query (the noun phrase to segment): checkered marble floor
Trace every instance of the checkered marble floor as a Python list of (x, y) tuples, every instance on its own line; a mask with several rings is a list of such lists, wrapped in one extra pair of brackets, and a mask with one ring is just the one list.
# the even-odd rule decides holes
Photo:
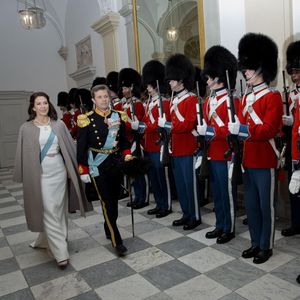
[[(69, 215), (69, 250), (71, 258), (69, 267), (64, 270), (58, 269), (54, 260), (43, 250), (35, 250), (29, 247), (29, 243), (35, 238), (36, 234), (27, 230), (23, 209), (22, 185), (12, 182), (11, 169), (0, 169), (0, 298), (29, 300), (34, 299), (51, 300), (75, 299), (132, 300), (145, 299), (149, 300), (186, 299), (217, 299), (230, 300), (253, 299), (257, 300), (264, 299), (280, 300), (285, 299), (300, 299), (300, 287), (295, 280), (300, 271), (300, 237), (283, 238), (280, 234), (280, 230), (285, 224), (277, 222), (276, 240), (273, 257), (265, 264), (255, 265), (252, 261), (241, 258), (241, 251), (249, 247), (249, 233), (246, 226), (242, 225), (243, 216), (237, 219), (236, 238), (224, 245), (217, 245), (214, 240), (207, 240), (204, 234), (214, 226), (214, 214), (209, 204), (202, 211), (203, 224), (193, 231), (187, 231), (170, 226), (173, 220), (180, 217), (179, 203), (174, 202), (173, 213), (161, 220), (147, 214), (148, 207), (134, 212), (135, 228), (135, 238), (132, 237), (130, 211), (126, 206), (127, 199), (120, 201), (118, 224), (125, 243), (129, 251), (127, 257), (119, 258), (115, 255), (110, 243), (105, 237), (103, 229), (103, 218), (99, 204), (95, 203), (93, 212), (88, 213), (85, 219), (76, 214)], [(149, 207), (154, 207), (153, 199)]]

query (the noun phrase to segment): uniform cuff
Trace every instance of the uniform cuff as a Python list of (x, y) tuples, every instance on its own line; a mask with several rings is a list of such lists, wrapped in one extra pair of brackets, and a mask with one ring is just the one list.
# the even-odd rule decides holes
[(80, 175), (87, 174), (89, 174), (89, 167), (85, 165), (79, 164), (78, 169)]
[(250, 137), (249, 126), (247, 125), (240, 124), (240, 130), (239, 128), (238, 138), (241, 140), (245, 140), (249, 138)]
[(205, 140), (208, 141), (212, 140), (214, 138), (215, 134), (215, 132), (214, 127), (210, 126), (207, 126), (206, 132), (205, 135)]
[(144, 133), (144, 132), (146, 128), (146, 124), (145, 123), (140, 121), (139, 123), (138, 130), (139, 133)]
[(130, 149), (125, 149), (127, 150), (123, 150), (122, 153), (124, 157), (127, 155), (131, 155), (131, 153)]

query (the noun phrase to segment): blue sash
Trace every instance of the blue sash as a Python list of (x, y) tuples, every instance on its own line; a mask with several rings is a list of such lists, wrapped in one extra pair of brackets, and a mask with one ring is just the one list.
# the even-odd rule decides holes
[(55, 134), (53, 130), (52, 129), (46, 143), (40, 153), (40, 162), (42, 162), (50, 148), (54, 140), (55, 136)]
[[(99, 172), (98, 167), (109, 155), (109, 154), (102, 153), (98, 153), (94, 159), (93, 156), (91, 149), (88, 152), (88, 157), (89, 173), (91, 177), (95, 177), (99, 176)], [(111, 127), (110, 126), (107, 136), (106, 141), (102, 149), (111, 149), (115, 146), (115, 142), (120, 125), (118, 124)], [(114, 112), (112, 112), (111, 118), (112, 122), (116, 122), (120, 119), (118, 113)]]

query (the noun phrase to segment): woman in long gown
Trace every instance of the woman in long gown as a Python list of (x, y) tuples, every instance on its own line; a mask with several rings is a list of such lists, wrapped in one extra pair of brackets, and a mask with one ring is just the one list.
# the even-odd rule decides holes
[(42, 92), (38, 92), (31, 95), (29, 109), (28, 107), (29, 119), (20, 127), (15, 164), (14, 177), (15, 181), (23, 182), (24, 206), (26, 219), (28, 227), (31, 231), (40, 232), (39, 236), (31, 245), (32, 247), (49, 248), (57, 262), (58, 266), (62, 268), (66, 267), (69, 261), (69, 257), (67, 245), (67, 218), (68, 196), (68, 178), (69, 176), (77, 194), (77, 199), (73, 198), (72, 201), (77, 200), (77, 207), (81, 210), (82, 214), (86, 211), (91, 209), (86, 202), (79, 176), (77, 172), (77, 167), (75, 151), (75, 145), (66, 127), (63, 122), (57, 119), (57, 114), (52, 104), (50, 103), (48, 95)]

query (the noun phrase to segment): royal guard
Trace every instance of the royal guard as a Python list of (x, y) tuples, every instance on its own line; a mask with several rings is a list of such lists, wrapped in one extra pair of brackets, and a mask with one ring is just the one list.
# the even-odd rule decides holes
[(280, 93), (269, 87), (270, 82), (275, 79), (277, 72), (277, 66), (278, 50), (276, 45), (273, 40), (263, 34), (249, 33), (240, 39), (238, 53), (239, 65), (246, 80), (247, 86), (244, 96), (242, 98), (240, 108), (238, 114), (234, 122), (229, 122), (228, 127), (231, 134), (238, 135), (240, 139), (244, 140), (243, 164), (244, 172), (245, 204), (251, 240), (251, 247), (242, 253), (242, 257), (247, 258), (253, 258), (254, 264), (260, 264), (265, 262), (271, 257), (273, 253), (275, 214), (274, 198), (275, 194), (275, 173), (280, 157), (280, 153), (276, 147), (275, 140), (280, 131), (283, 113), (283, 107)]
[[(135, 70), (131, 68), (124, 68), (120, 70), (118, 80), (118, 85), (121, 91), (122, 91), (122, 95), (126, 100), (123, 106), (123, 111), (127, 113), (128, 118), (126, 124), (126, 133), (127, 139), (132, 143), (131, 151), (134, 156), (141, 156), (141, 148), (143, 143), (142, 136), (138, 131), (135, 125), (142, 120), (145, 114), (145, 109), (143, 103), (139, 100), (140, 96), (141, 88), (141, 77), (139, 73)], [(146, 176), (137, 176), (132, 183), (134, 190), (134, 201), (126, 203), (128, 207), (132, 206), (133, 209), (139, 209), (144, 207), (148, 205), (148, 196), (149, 190), (145, 180), (147, 180)]]
[[(166, 91), (164, 76), (165, 76), (165, 67), (160, 61), (152, 60), (145, 64), (142, 70), (142, 80), (147, 89), (149, 96), (146, 106), (146, 112), (142, 122), (132, 124), (132, 126), (138, 126), (138, 130), (144, 133), (144, 155), (150, 159), (152, 163), (152, 165), (148, 173), (156, 205), (155, 208), (148, 210), (148, 215), (156, 215), (157, 218), (161, 218), (167, 216), (171, 211), (171, 197), (170, 184), (168, 178), (168, 168), (162, 159), (169, 155), (168, 140), (167, 132), (162, 132), (162, 129), (158, 125), (158, 118), (164, 114), (165, 114), (167, 120), (170, 120), (170, 114), (169, 110), (170, 104), (168, 100), (163, 96)], [(167, 151), (167, 153), (163, 153), (163, 151)]]
[(190, 230), (195, 228), (201, 224), (201, 218), (199, 204), (197, 200), (197, 195), (195, 182), (196, 182), (194, 167), (194, 153), (197, 147), (196, 138), (196, 111), (197, 97), (191, 92), (194, 82), (195, 70), (190, 60), (184, 54), (174, 54), (166, 61), (166, 78), (169, 82), (172, 92), (174, 95), (171, 99), (170, 108), (171, 122), (167, 121), (166, 116), (159, 117), (158, 122), (159, 127), (165, 128), (170, 130), (171, 138), (171, 147), (173, 168), (177, 192), (182, 212), (182, 218), (173, 221), (173, 226), (183, 226), (183, 230)]
[[(221, 244), (229, 242), (235, 235), (235, 205), (237, 193), (237, 185), (233, 184), (228, 175), (232, 157), (225, 154), (230, 146), (228, 142), (229, 131), (227, 126), (231, 116), (230, 105), (231, 89), (235, 88), (237, 72), (237, 60), (231, 52), (222, 46), (214, 46), (207, 50), (204, 59), (204, 67), (203, 74), (207, 80), (207, 84), (211, 92), (210, 96), (206, 99), (203, 108), (204, 118), (202, 124), (197, 125), (197, 130), (200, 135), (204, 136), (208, 142), (207, 149), (207, 155), (209, 163), (209, 175), (211, 186), (212, 197), (213, 196), (216, 219), (215, 229), (206, 233), (206, 238), (210, 239), (217, 238), (217, 243)], [(235, 109), (237, 109), (239, 100), (235, 97)], [(228, 74), (228, 84), (226, 73)]]
[(70, 111), (70, 107), (68, 103), (69, 94), (66, 92), (62, 91), (58, 93), (57, 98), (57, 105), (60, 109), (62, 112), (62, 120), (65, 124), (69, 131), (71, 131), (72, 127), (72, 115)]
[(120, 92), (118, 88), (118, 72), (114, 71), (111, 71), (111, 72), (107, 74), (107, 85), (109, 89), (110, 96), (111, 102), (111, 106), (112, 106), (114, 110), (123, 111), (123, 104), (122, 99), (119, 98)]
[[(287, 63), (286, 68), (287, 72), (290, 76), (293, 83), (293, 87), (289, 94), (289, 105), (290, 111), (289, 115), (283, 115), (283, 121), (284, 125), (288, 126), (292, 126), (292, 161), (291, 170), (287, 170), (290, 174), (289, 179), (292, 175), (292, 172), (296, 170), (300, 157), (298, 148), (299, 134), (300, 117), (299, 113), (300, 105), (299, 107), (300, 95), (300, 41), (296, 41), (291, 43), (288, 47), (286, 53), (286, 57)], [(291, 219), (291, 223), (290, 227), (282, 230), (281, 233), (284, 236), (292, 236), (300, 233), (300, 208), (299, 193), (292, 188), (292, 192), (289, 193), (290, 205)], [(291, 186), (293, 188), (293, 183), (299, 172), (294, 172), (293, 179)]]
[(69, 104), (71, 108), (70, 113), (71, 111), (72, 117), (72, 128), (70, 132), (74, 140), (78, 139), (77, 138), (77, 133), (78, 129), (77, 122), (77, 116), (81, 114), (80, 107), (80, 103), (77, 101), (75, 101), (75, 96), (78, 89), (76, 88), (71, 88), (69, 92)]
[(118, 203), (123, 175), (121, 166), (123, 161), (128, 161), (132, 159), (130, 152), (130, 143), (126, 140), (125, 125), (121, 113), (110, 109), (109, 102), (109, 91), (106, 85), (98, 85), (92, 88), (92, 98), (96, 108), (92, 113), (78, 115), (78, 121), (77, 158), (79, 166), (79, 172), (84, 183), (91, 183), (93, 184), (101, 203), (103, 212), (105, 233), (107, 238), (111, 240), (112, 245), (119, 256), (123, 256), (127, 250), (123, 243), (120, 233), (117, 226), (118, 208)]

